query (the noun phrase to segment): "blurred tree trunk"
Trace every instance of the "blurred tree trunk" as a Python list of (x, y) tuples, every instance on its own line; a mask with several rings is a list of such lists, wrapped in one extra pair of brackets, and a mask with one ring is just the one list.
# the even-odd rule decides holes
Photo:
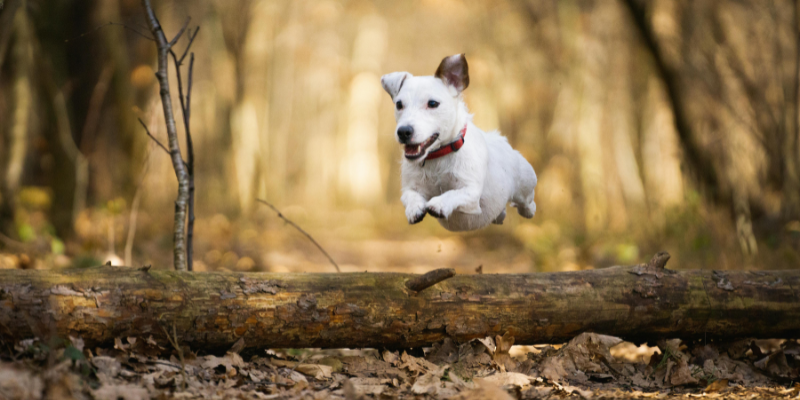
[(50, 180), (50, 186), (53, 192), (54, 201), (51, 208), (51, 220), (59, 237), (64, 238), (72, 235), (74, 223), (78, 212), (82, 210), (83, 206), (76, 203), (76, 192), (81, 189), (85, 191), (86, 187), (79, 183), (84, 182), (88, 167), (88, 162), (77, 147), (72, 132), (68, 106), (63, 91), (56, 87), (53, 77), (55, 73), (51, 61), (46, 54), (42, 54), (41, 47), (37, 45), (37, 69), (41, 75), (39, 84), (44, 87), (44, 97), (50, 100), (49, 107), (42, 107), (52, 110), (52, 126), (43, 129), (44, 136), (50, 144), (49, 148), (54, 160), (54, 166)]
[(354, 39), (351, 63), (353, 72), (349, 85), (349, 98), (346, 105), (347, 129), (342, 148), (339, 174), (340, 186), (343, 196), (361, 207), (375, 204), (384, 192), (385, 182), (382, 182), (378, 157), (379, 152), (378, 141), (378, 111), (384, 94), (380, 85), (380, 71), (385, 55), (388, 42), (386, 21), (378, 14), (369, 14), (359, 19), (357, 32)]
[[(80, 212), (86, 207), (89, 179), (89, 163), (87, 155), (98, 129), (98, 125), (103, 109), (103, 96), (96, 102), (92, 83), (99, 72), (102, 81), (107, 69), (99, 70), (106, 62), (96, 62), (95, 55), (99, 46), (87, 41), (95, 40), (101, 44), (107, 35), (118, 36), (121, 29), (114, 27), (99, 30), (91, 36), (80, 36), (94, 26), (91, 17), (97, 14), (98, 3), (54, 3), (46, 14), (31, 10), (31, 19), (36, 21), (36, 29), (32, 41), (36, 62), (33, 67), (37, 75), (34, 83), (43, 101), (39, 108), (41, 132), (47, 143), (47, 151), (53, 162), (41, 177), (34, 177), (48, 184), (54, 200), (49, 211), (49, 219), (59, 237), (68, 238), (74, 234), (74, 222)], [(124, 155), (133, 146), (121, 145), (116, 147), (110, 157), (114, 162), (102, 169), (111, 179), (122, 183), (129, 174), (124, 165), (128, 158)], [(80, 103), (86, 93), (91, 93), (86, 109)], [(107, 136), (120, 133), (124, 129), (109, 129)], [(66, 22), (64, 15), (76, 15), (83, 16)], [(87, 116), (82, 126), (76, 120), (85, 112)], [(125, 50), (119, 39), (115, 41), (116, 47)], [(121, 109), (130, 110), (130, 104), (121, 104)], [(114, 116), (123, 118), (129, 113), (121, 112)], [(80, 140), (86, 153), (82, 152), (78, 145)], [(115, 174), (120, 174), (124, 179), (114, 179)], [(70, 57), (77, 63), (70, 65)], [(118, 16), (107, 20), (120, 20)], [(119, 121), (114, 117), (109, 121)]]
[(604, 153), (602, 145), (602, 123), (607, 92), (603, 86), (603, 78), (608, 72), (606, 66), (599, 57), (591, 56), (599, 51), (600, 42), (597, 37), (598, 31), (587, 31), (583, 26), (578, 34), (580, 64), (581, 68), (574, 68), (574, 78), (578, 83), (580, 96), (579, 101), (579, 112), (577, 116), (577, 150), (580, 161), (580, 176), (583, 198), (584, 223), (587, 231), (592, 234), (597, 234), (607, 229), (609, 212), (609, 198), (606, 191), (606, 179), (607, 174), (603, 160)]
[(647, 8), (648, 2), (642, 2), (638, 0), (624, 0), (634, 26), (635, 26), (652, 58), (657, 74), (664, 85), (673, 113), (675, 128), (681, 143), (685, 159), (700, 186), (713, 198), (719, 201), (729, 197), (729, 193), (724, 192), (725, 188), (720, 185), (720, 181), (715, 166), (699, 145), (682, 98), (682, 84), (678, 73), (664, 58), (652, 23), (648, 17)]
[(0, 70), (3, 66), (7, 55), (8, 48), (14, 29), (14, 24), (13, 22), (18, 8), (22, 0), (6, 0), (3, 7), (0, 11)]
[(28, 144), (29, 132), (30, 112), (33, 107), (33, 93), (30, 76), (33, 65), (33, 47), (31, 43), (32, 28), (25, 10), (25, 5), (23, 1), (13, 19), (14, 38), (11, 50), (13, 75), (12, 86), (11, 115), (5, 128), (5, 139), (4, 158), (5, 162), (0, 190), (2, 195), (2, 204), (0, 204), (0, 229), (7, 235), (16, 236), (14, 225), (16, 198), (22, 176)]
[[(128, 56), (128, 46), (126, 42), (125, 30), (121, 28), (103, 29), (101, 36), (103, 40), (104, 49), (113, 68), (109, 97), (113, 102), (115, 110), (115, 125), (103, 133), (114, 137), (112, 142), (119, 153), (112, 163), (114, 180), (112, 190), (115, 192), (106, 194), (111, 197), (123, 196), (127, 199), (131, 198), (136, 188), (137, 176), (144, 159), (144, 153), (146, 137), (140, 133), (132, 108), (134, 104), (133, 91), (131, 85), (130, 62)], [(113, 21), (122, 21), (119, 1), (96, 1), (91, 13), (95, 16), (93, 20), (97, 25)]]
[(265, 47), (271, 45), (272, 26), (269, 20), (262, 20), (255, 26), (251, 26), (251, 22), (254, 18), (265, 17), (266, 3), (255, 3), (248, 1), (241, 1), (237, 7), (231, 8), (227, 2), (216, 2), (215, 6), (220, 19), (226, 53), (222, 52), (233, 64), (234, 70), (228, 129), (231, 134), (231, 155), (234, 165), (240, 211), (246, 215), (250, 213), (256, 197), (265, 194), (258, 191), (265, 186), (264, 180), (275, 172), (269, 165), (270, 115), (268, 89), (264, 83), (271, 72), (269, 55), (264, 54)]
[(263, 178), (265, 182), (267, 197), (275, 202), (282, 202), (288, 198), (289, 189), (293, 189), (293, 185), (287, 182), (287, 162), (299, 152), (288, 147), (288, 136), (292, 134), (295, 127), (293, 123), (297, 117), (295, 106), (297, 96), (295, 82), (298, 78), (297, 66), (296, 62), (298, 47), (302, 45), (303, 26), (297, 19), (305, 3), (298, 1), (290, 1), (282, 4), (279, 17), (283, 21), (276, 29), (275, 35), (276, 39), (270, 64), (269, 117), (267, 129), (268, 135), (262, 149), (266, 151), (265, 156), (267, 160)]
[(794, 4), (793, 35), (795, 42), (795, 66), (793, 86), (788, 94), (790, 99), (787, 103), (788, 109), (784, 110), (791, 118), (788, 129), (784, 132), (784, 142), (782, 147), (784, 166), (784, 185), (783, 189), (785, 196), (782, 213), (786, 220), (796, 219), (800, 218), (800, 0), (796, 0)]

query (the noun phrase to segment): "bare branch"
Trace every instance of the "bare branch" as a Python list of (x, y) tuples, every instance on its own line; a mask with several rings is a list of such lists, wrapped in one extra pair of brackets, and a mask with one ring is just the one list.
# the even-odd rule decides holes
[(264, 200), (260, 199), (256, 199), (257, 201), (262, 203), (266, 205), (274, 211), (277, 215), (280, 218), (293, 227), (308, 238), (328, 259), (335, 268), (337, 272), (341, 272), (339, 266), (333, 259), (312, 236), (305, 231), (296, 224), (287, 218), (275, 207), (271, 204)]
[(183, 61), (188, 53), (193, 43), (193, 42), (199, 31), (200, 27), (198, 26), (192, 34), (190, 30), (189, 41), (189, 43), (188, 43), (186, 48), (178, 61), (178, 65), (182, 65)]
[(454, 268), (443, 268), (441, 269), (437, 269), (416, 277), (406, 282), (406, 287), (416, 292), (419, 292), (440, 282), (450, 278), (456, 275)]
[(175, 204), (173, 243), (173, 249), (174, 269), (179, 270), (186, 270), (186, 221), (187, 205), (189, 198), (189, 176), (186, 164), (181, 157), (177, 130), (172, 105), (168, 75), (168, 59), (171, 46), (177, 41), (186, 29), (189, 22), (188, 18), (179, 32), (172, 41), (168, 42), (161, 26), (154, 12), (149, 0), (142, 0), (142, 4), (148, 25), (156, 41), (158, 52), (158, 69), (156, 73), (160, 89), (160, 93), (167, 131), (171, 159), (178, 183), (178, 193)]
[(148, 36), (133, 27), (127, 25), (122, 23), (114, 22), (109, 22), (104, 24), (100, 25), (73, 38), (64, 40), (65, 43), (79, 39), (94, 33), (99, 30), (105, 27), (112, 26), (120, 26), (126, 29), (143, 38), (152, 41), (156, 40), (152, 37)]
[(7, 236), (0, 232), (0, 240), (5, 246), (12, 247), (25, 251), (30, 250), (30, 246), (25, 243), (17, 241)]
[(176, 43), (186, 30), (191, 19), (191, 17), (187, 17), (187, 18), (180, 30), (176, 35), (168, 44), (168, 48), (171, 48)]
[(145, 123), (140, 119), (142, 118), (138, 118), (139, 122), (143, 126), (145, 130), (147, 135), (160, 147), (168, 154), (166, 155), (170, 155), (170, 151), (156, 138), (152, 135)]

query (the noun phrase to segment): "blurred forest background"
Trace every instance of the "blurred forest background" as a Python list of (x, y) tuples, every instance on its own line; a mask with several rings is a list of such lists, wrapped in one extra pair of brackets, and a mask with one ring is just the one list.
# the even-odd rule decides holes
[[(196, 165), (195, 270), (333, 271), (311, 243), (254, 200), (264, 197), (317, 238), (346, 271), (422, 271), (447, 265), (469, 273), (481, 264), (487, 273), (571, 270), (639, 262), (662, 249), (673, 254), (672, 268), (796, 268), (800, 263), (800, 36), (797, 1), (685, 0), (466, 1), (446, 0), (387, 1), (339, 0), (154, 1), (168, 38), (176, 34), (187, 17), (201, 30), (196, 38), (192, 120)], [(138, 0), (0, 0), (0, 268), (47, 268), (112, 263), (171, 269), (172, 216), (177, 185), (168, 157), (148, 137), (136, 118), (141, 118), (159, 140), (167, 141), (155, 71), (157, 55)], [(394, 140), (393, 106), (378, 81), (382, 74), (400, 70), (430, 76), (444, 55), (466, 52), (472, 81), (464, 97), (482, 130), (500, 129), (538, 171), (537, 216), (528, 221), (511, 212), (504, 225), (466, 234), (448, 233), (431, 218), (409, 227), (400, 202), (400, 147)]]

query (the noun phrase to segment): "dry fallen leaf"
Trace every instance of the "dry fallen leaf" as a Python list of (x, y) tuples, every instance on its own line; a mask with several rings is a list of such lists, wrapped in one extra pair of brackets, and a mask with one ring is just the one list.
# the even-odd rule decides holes
[(583, 389), (579, 387), (575, 386), (565, 386), (561, 389), (563, 390), (569, 394), (577, 393), (578, 395), (584, 399), (590, 399), (593, 397), (593, 393), (591, 391)]
[(452, 339), (448, 337), (441, 342), (435, 343), (426, 356), (427, 360), (433, 363), (440, 364), (451, 364), (457, 362), (459, 358), (459, 353), (458, 348), (454, 343)]
[(326, 365), (310, 364), (301, 364), (296, 367), (297, 371), (302, 373), (308, 376), (314, 377), (315, 379), (320, 380), (331, 378), (332, 371), (332, 367)]
[(278, 367), (290, 368), (305, 375), (307, 375), (315, 379), (326, 379), (330, 378), (334, 368), (329, 365), (315, 364), (299, 364), (294, 361), (287, 361), (275, 359), (269, 362)]
[(17, 399), (37, 399), (41, 398), (44, 385), (41, 377), (35, 375), (31, 372), (14, 368), (9, 365), (0, 362), (0, 398)]
[(234, 367), (242, 368), (246, 365), (243, 360), (239, 354), (233, 353), (228, 353), (223, 357), (218, 357), (211, 355), (204, 356), (201, 365), (202, 368), (213, 369), (217, 368), (220, 366), (224, 366), (227, 374), (234, 370)]
[(121, 363), (115, 358), (104, 356), (96, 356), (91, 359), (91, 362), (95, 367), (97, 371), (97, 376), (101, 383), (111, 383), (112, 378), (116, 377), (121, 371)]
[(706, 387), (704, 391), (709, 393), (716, 392), (720, 391), (728, 387), (729, 382), (728, 379), (720, 379), (715, 381)]
[(149, 400), (150, 396), (146, 388), (135, 385), (126, 384), (124, 385), (104, 385), (92, 392), (92, 396), (97, 400)]
[(550, 381), (561, 381), (568, 375), (561, 362), (554, 357), (550, 357), (545, 360), (540, 366), (540, 375), (546, 379)]
[(539, 365), (538, 370), (541, 376), (551, 381), (561, 381), (565, 379), (571, 379), (583, 383), (588, 380), (587, 373), (604, 374), (619, 373), (612, 365), (615, 361), (611, 355), (610, 348), (622, 342), (620, 338), (592, 333), (583, 333), (572, 340), (551, 356), (547, 356)]
[(234, 353), (240, 353), (245, 347), (245, 342), (244, 337), (240, 337), (234, 344), (229, 351), (229, 352)]
[(397, 351), (391, 352), (393, 351), (385, 350), (382, 354), (383, 361), (384, 361), (393, 365), (397, 365), (400, 361), (400, 358)]
[(674, 386), (678, 386), (692, 384), (697, 384), (698, 380), (692, 375), (691, 370), (688, 364), (683, 360), (678, 360), (672, 370), (669, 374), (669, 382)]
[(363, 395), (379, 396), (383, 393), (387, 386), (381, 385), (354, 385), (355, 392), (359, 395), (365, 396)]
[(792, 368), (788, 365), (786, 357), (782, 349), (777, 351), (773, 352), (752, 364), (761, 370), (773, 375), (787, 377), (792, 372)]
[(446, 368), (444, 367), (437, 367), (436, 369), (426, 373), (417, 378), (411, 389), (412, 392), (416, 394), (436, 394), (438, 391), (442, 384), (441, 379)]
[(490, 355), (494, 355), (497, 346), (496, 345), (494, 341), (491, 337), (485, 337), (487, 338), (479, 339), (475, 339), (479, 342), (484, 345)]
[(398, 367), (401, 369), (406, 369), (416, 375), (423, 374), (429, 372), (436, 371), (440, 369), (437, 365), (432, 363), (428, 361), (423, 358), (419, 358), (409, 355), (405, 352), (402, 353), (401, 358), (402, 364)]
[(515, 339), (508, 331), (504, 336), (496, 335), (496, 350), (493, 357), (494, 360), (501, 369), (501, 371), (508, 372), (516, 372), (518, 363), (511, 356), (509, 352), (514, 343)]
[(529, 386), (532, 378), (524, 374), (513, 372), (503, 372), (480, 378), (475, 378), (475, 382), (481, 384), (485, 384), (501, 386), (513, 386), (521, 388)]
[[(456, 396), (449, 398), (452, 400), (510, 400), (515, 399), (500, 387), (494, 385), (484, 384), (474, 389), (462, 392)], [(531, 398), (537, 398), (536, 396)]]

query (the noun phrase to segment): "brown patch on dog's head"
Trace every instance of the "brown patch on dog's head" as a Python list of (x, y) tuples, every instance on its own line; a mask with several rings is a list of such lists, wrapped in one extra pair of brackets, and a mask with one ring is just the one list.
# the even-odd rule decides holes
[(460, 93), (467, 88), (469, 84), (468, 65), (464, 53), (446, 57), (442, 60), (436, 71), (435, 76), (443, 81), (445, 84), (453, 87)]

